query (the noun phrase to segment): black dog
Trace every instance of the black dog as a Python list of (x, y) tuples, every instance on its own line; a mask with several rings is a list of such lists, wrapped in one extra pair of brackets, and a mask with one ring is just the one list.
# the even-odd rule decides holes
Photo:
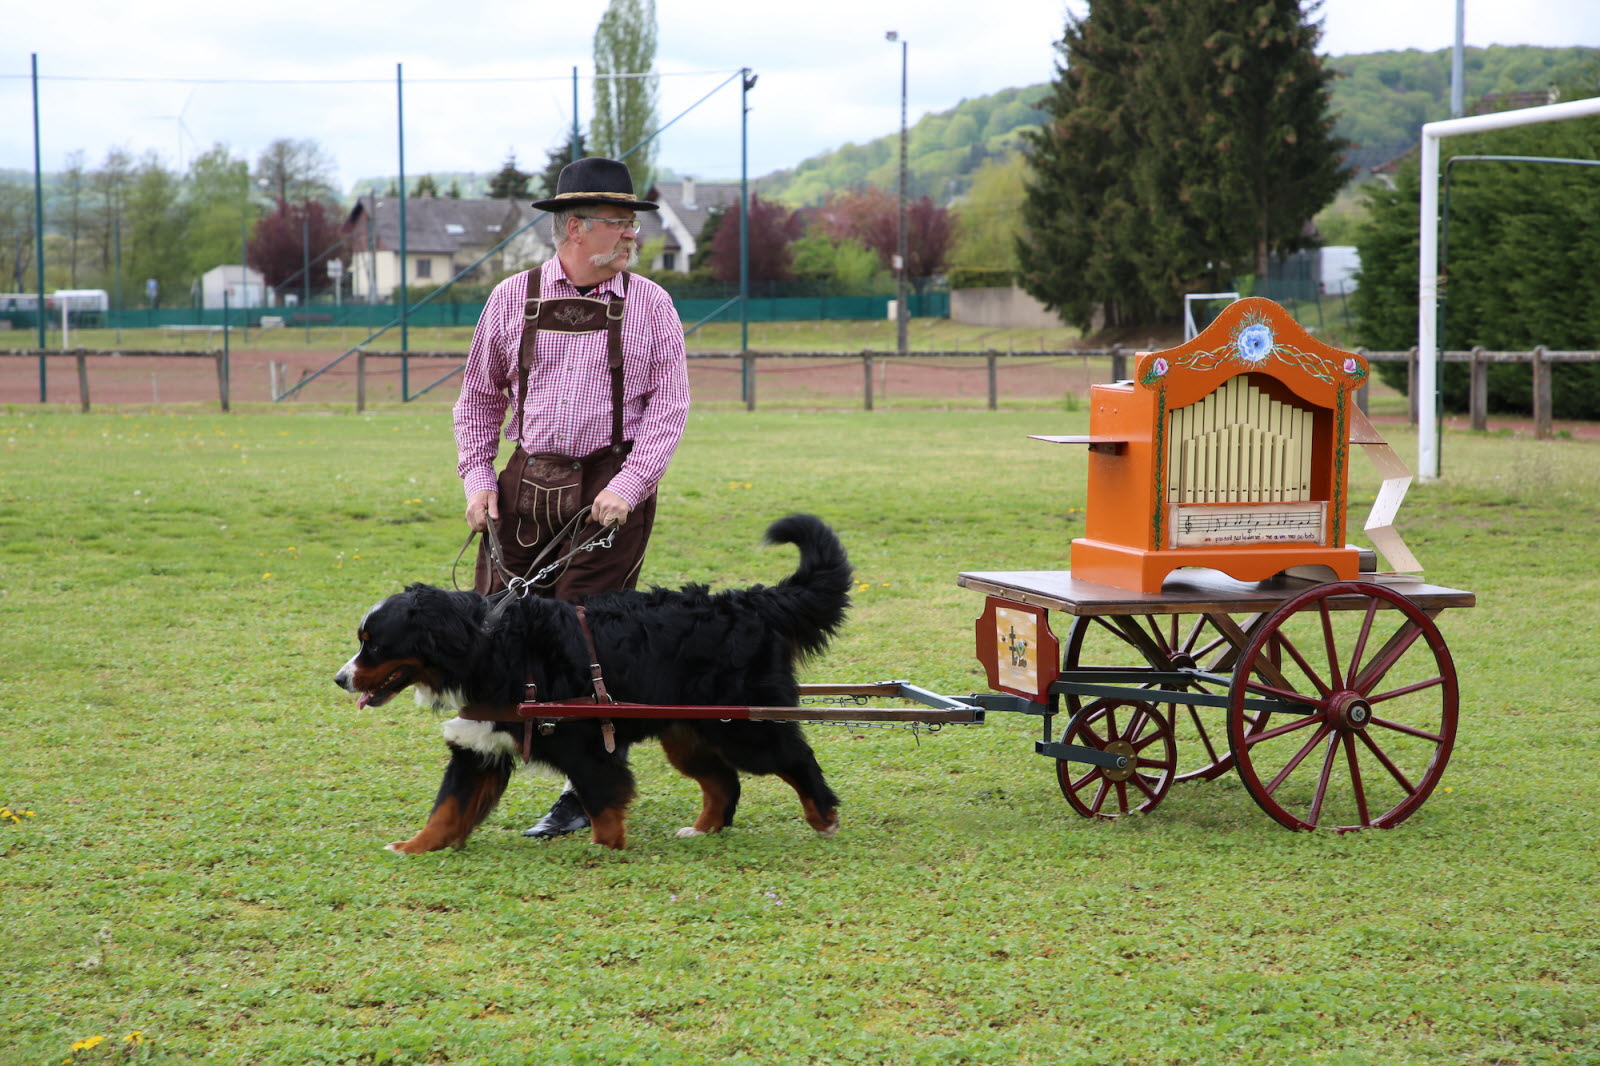
[[(770, 526), (767, 541), (797, 545), (801, 554), (798, 570), (775, 586), (710, 593), (705, 586), (599, 593), (582, 601), (608, 693), (617, 701), (660, 705), (793, 706), (797, 701), (796, 662), (822, 650), (844, 619), (853, 578), (846, 554), (836, 535), (816, 517), (795, 514)], [(808, 825), (826, 836), (838, 831), (837, 801), (795, 722), (703, 719), (615, 719), (612, 750), (608, 750), (607, 725), (596, 719), (563, 719), (547, 734), (516, 722), (472, 721), (457, 717), (443, 726), (451, 757), (428, 823), (411, 839), (386, 845), (393, 852), (417, 853), (461, 845), (496, 805), (507, 785), (518, 750), (566, 775), (592, 821), (594, 843), (621, 849), (625, 843), (624, 816), (636, 788), (624, 754), (631, 744), (658, 737), (673, 767), (700, 783), (704, 799), (699, 816), (680, 836), (707, 834), (731, 825), (740, 794), (739, 772), (777, 775), (797, 790)], [(540, 701), (574, 700), (594, 695), (589, 645), (574, 606), (532, 595), (497, 605), (475, 593), (414, 585), (373, 607), (359, 627), (360, 650), (334, 678), (365, 707), (380, 705), (409, 685), (416, 685), (419, 702), (439, 709), (505, 712), (524, 700), (530, 682)]]

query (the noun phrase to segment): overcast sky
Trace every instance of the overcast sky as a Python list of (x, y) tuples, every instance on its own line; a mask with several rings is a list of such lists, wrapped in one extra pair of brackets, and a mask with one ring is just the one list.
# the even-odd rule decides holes
[[(338, 164), (338, 185), (394, 173), (397, 164), (396, 65), (403, 65), (407, 178), (430, 172), (495, 170), (513, 151), (525, 169), (536, 169), (572, 126), (574, 66), (578, 69), (578, 117), (587, 128), (592, 106), (592, 34), (605, 5), (496, 0), (352, 2), (348, 0), (276, 0), (272, 4), (141, 0), (122, 4), (10, 4), (0, 54), (0, 167), (33, 169), (30, 54), (39, 55), (42, 167), (59, 170), (74, 149), (95, 167), (111, 146), (158, 151), (172, 167), (219, 142), (251, 160), (275, 137), (314, 138)], [(899, 129), (901, 49), (883, 38), (893, 28), (909, 43), (909, 120), (1003, 88), (1049, 81), (1067, 10), (1084, 11), (1084, 0), (1009, 0), (992, 8), (965, 0), (814, 0), (788, 5), (749, 0), (657, 0), (661, 121), (678, 120), (661, 137), (657, 161), (685, 175), (736, 179), (740, 169), (739, 67), (750, 67), (760, 79), (750, 94), (748, 171), (753, 178), (851, 142), (862, 143)], [(1327, 0), (1322, 12), (1327, 55), (1449, 46), (1453, 43), (1456, 0)], [(1467, 0), (1467, 44), (1600, 45), (1600, 0)]]

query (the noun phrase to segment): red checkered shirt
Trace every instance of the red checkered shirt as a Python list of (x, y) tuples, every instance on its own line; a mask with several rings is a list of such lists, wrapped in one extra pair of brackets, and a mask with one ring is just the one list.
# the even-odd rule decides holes
[[(630, 279), (621, 333), (624, 359), (623, 437), (635, 446), (608, 488), (634, 507), (653, 492), (664, 473), (684, 428), (690, 400), (682, 325), (666, 291), (649, 280), (633, 274)], [(522, 427), (505, 424), (504, 437), (520, 442), (527, 452), (583, 456), (611, 444), (611, 388), (606, 333), (568, 334), (540, 330), (529, 379)], [(504, 280), (491, 292), (474, 333), (454, 415), (460, 474), (467, 495), (497, 487), (495, 470), (500, 428), (509, 407), (515, 409), (518, 355), (522, 337), (529, 273), (524, 271)], [(539, 268), (541, 300), (579, 296), (556, 257)], [(598, 300), (622, 297), (621, 275), (609, 279), (587, 295)]]

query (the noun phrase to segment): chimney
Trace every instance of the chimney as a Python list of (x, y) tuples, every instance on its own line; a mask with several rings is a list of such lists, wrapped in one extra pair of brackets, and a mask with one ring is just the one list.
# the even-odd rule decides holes
[(695, 197), (695, 191), (694, 178), (686, 176), (683, 180), (683, 194), (682, 198), (683, 206), (687, 209), (693, 210), (697, 208)]

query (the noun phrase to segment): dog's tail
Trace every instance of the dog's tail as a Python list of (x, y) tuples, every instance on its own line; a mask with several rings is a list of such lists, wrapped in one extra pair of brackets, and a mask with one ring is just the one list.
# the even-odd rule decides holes
[(853, 571), (842, 543), (832, 529), (814, 515), (794, 514), (774, 522), (766, 532), (766, 542), (774, 544), (794, 544), (800, 551), (800, 561), (796, 572), (775, 586), (783, 594), (784, 610), (767, 619), (769, 623), (792, 640), (798, 652), (804, 656), (820, 652), (844, 621), (853, 582)]

